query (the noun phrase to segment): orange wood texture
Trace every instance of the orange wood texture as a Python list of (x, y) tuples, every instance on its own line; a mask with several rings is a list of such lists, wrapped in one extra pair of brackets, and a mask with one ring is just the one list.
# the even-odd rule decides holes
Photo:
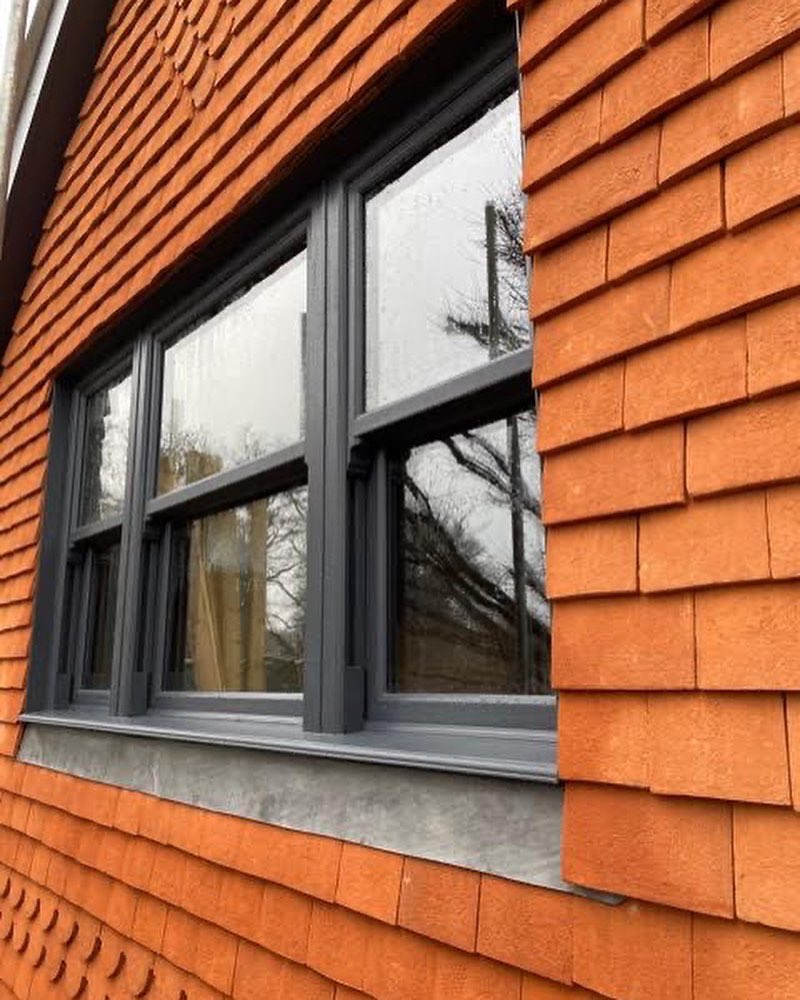
[(566, 879), (629, 897), (620, 907), (200, 810), (14, 762), (25, 682), (52, 375), (287, 170), (463, 6), (453, 0), (120, 0), (65, 163), (0, 374), (0, 752), (0, 989), (0, 998), (103, 997), (373, 1000), (800, 1000), (800, 457), (796, 429), (800, 412), (800, 6), (790, 0), (511, 0), (521, 15), (527, 248), (531, 256), (546, 517), (549, 530), (548, 587), (554, 602), (554, 679), (560, 690), (560, 766), (567, 787), (562, 858)]

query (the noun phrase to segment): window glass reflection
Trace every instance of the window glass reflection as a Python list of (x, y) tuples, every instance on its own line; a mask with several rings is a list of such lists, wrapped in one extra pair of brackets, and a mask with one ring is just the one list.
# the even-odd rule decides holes
[(86, 425), (80, 511), (81, 524), (121, 515), (125, 493), (131, 402), (132, 380), (129, 373), (88, 397), (86, 409)]
[(177, 585), (173, 598), (174, 633), (175, 639), (171, 668), (163, 685), (169, 690), (212, 692), (301, 692), (303, 683), (306, 582), (306, 535), (307, 489), (303, 487), (189, 522), (177, 552)]
[(171, 345), (164, 353), (158, 492), (162, 493), (258, 458), (301, 440), (304, 433), (304, 372), (306, 304), (306, 256), (305, 251), (242, 294), (192, 332)]
[(369, 199), (366, 206), (366, 408), (386, 404), (464, 372), (530, 343), (527, 309), (527, 278), (522, 243), (522, 198), (519, 188), (521, 169), (518, 101), (516, 93), (489, 110), (477, 122), (423, 159), (410, 170)]
[(90, 613), (89, 649), (83, 679), (83, 688), (98, 690), (106, 690), (110, 688), (116, 613), (120, 551), (120, 544), (114, 544), (98, 550), (93, 555), (93, 571)]
[(540, 479), (533, 438), (534, 413), (524, 413), (414, 449), (398, 467), (396, 490), (399, 509), (397, 547), (395, 654), (390, 689), (398, 692), (531, 694), (549, 691), (550, 614), (544, 587), (544, 531), (540, 518)]

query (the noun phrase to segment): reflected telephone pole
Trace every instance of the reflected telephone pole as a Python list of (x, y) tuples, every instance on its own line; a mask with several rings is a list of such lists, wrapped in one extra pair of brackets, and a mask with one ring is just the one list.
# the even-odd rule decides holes
[[(512, 691), (520, 681), (523, 693), (530, 693), (532, 687), (530, 664), (530, 640), (526, 592), (523, 513), (521, 481), (521, 460), (518, 423), (516, 416), (507, 417), (507, 445), (510, 479), (511, 520), (514, 595), (516, 608), (517, 662), (508, 664), (508, 686)], [(502, 318), (499, 299), (499, 287), (497, 241), (497, 207), (492, 201), (485, 204), (486, 257), (488, 297), (488, 333), (489, 359), (493, 360), (499, 356)]]

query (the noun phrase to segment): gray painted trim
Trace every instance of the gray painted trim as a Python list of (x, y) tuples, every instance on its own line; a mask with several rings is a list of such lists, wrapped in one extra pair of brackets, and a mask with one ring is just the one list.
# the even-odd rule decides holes
[(13, 178), (9, 192), (0, 273), (0, 351), (5, 347), (23, 288), (28, 276), (46, 212), (52, 200), (65, 149), (73, 133), (81, 105), (88, 90), (103, 41), (113, 0), (59, 0), (49, 19), (18, 122), (11, 163)]
[(56, 6), (53, 0), (43, 0), (37, 8), (31, 28), (25, 40), (27, 49), (17, 86), (14, 103), (16, 116), (14, 126), (9, 187), (14, 183), (22, 152), (42, 89), (47, 69), (54, 51), (67, 8), (69, 0), (59, 0)]
[(237, 712), (154, 711), (134, 717), (108, 715), (108, 706), (74, 703), (67, 709), (22, 714), (21, 721), (64, 730), (95, 731), (141, 737), (156, 737), (172, 741), (261, 750), (296, 755), (454, 772), (556, 784), (556, 742), (554, 733), (485, 727), (463, 727), (407, 723), (373, 724), (350, 734), (319, 733), (303, 729), (301, 718), (284, 715), (247, 717)]
[(319, 758), (236, 748), (192, 744), (113, 733), (90, 732), (28, 724), (18, 758), (32, 764), (222, 812), (422, 858), (452, 864), (547, 888), (572, 891), (560, 878), (562, 792), (560, 786)]

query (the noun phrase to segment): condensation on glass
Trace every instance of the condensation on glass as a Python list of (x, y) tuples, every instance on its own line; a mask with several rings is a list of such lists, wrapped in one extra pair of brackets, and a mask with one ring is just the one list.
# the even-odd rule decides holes
[(528, 411), (412, 449), (395, 463), (395, 494), (398, 511), (394, 560), (395, 637), (389, 690), (406, 693), (536, 694), (549, 692), (550, 612), (545, 594), (544, 531), (541, 520), (539, 464), (534, 451), (534, 413)]
[(89, 644), (82, 683), (85, 689), (106, 690), (110, 687), (116, 614), (120, 553), (120, 545), (116, 543), (96, 550), (92, 554), (93, 567), (89, 613), (90, 617), (88, 630)]
[(527, 279), (522, 243), (523, 203), (519, 188), (521, 165), (518, 99), (515, 93), (486, 111), (482, 117), (366, 201), (366, 265), (365, 408), (386, 405), (530, 344)]
[(307, 487), (300, 487), (189, 522), (176, 547), (176, 588), (172, 596), (175, 644), (164, 686), (167, 690), (207, 692), (301, 692), (303, 687), (304, 642), (306, 595), (306, 545)]
[(304, 373), (306, 313), (306, 251), (302, 252), (226, 304), (222, 309), (168, 347), (164, 353), (158, 485), (159, 494), (262, 457), (301, 440), (304, 435)]
[(131, 404), (132, 379), (129, 372), (87, 397), (86, 409), (83, 468), (80, 498), (80, 524), (92, 523), (122, 514), (125, 496)]

